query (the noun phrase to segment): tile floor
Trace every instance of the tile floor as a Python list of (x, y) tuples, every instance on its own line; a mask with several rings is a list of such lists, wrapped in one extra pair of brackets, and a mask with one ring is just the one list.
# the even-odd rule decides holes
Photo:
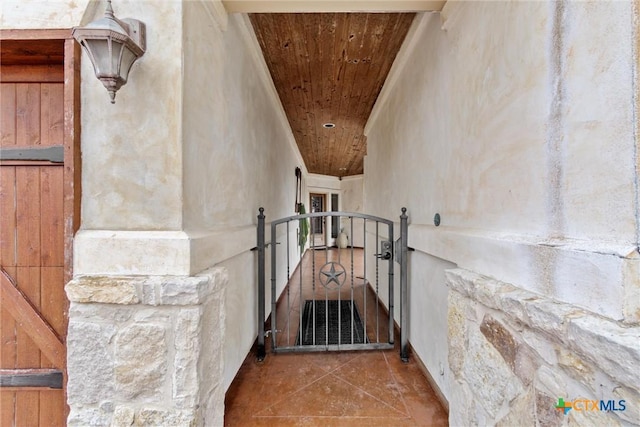
[[(225, 426), (448, 426), (447, 414), (420, 369), (415, 357), (411, 356), (408, 365), (400, 361), (398, 347), (388, 350), (309, 353), (269, 353), (270, 340), (267, 340), (267, 356), (263, 363), (256, 362), (255, 349), (247, 357), (226, 394)], [(314, 295), (307, 285), (313, 272), (311, 266), (340, 256), (337, 250), (323, 251), (325, 259), (320, 252), (307, 251), (300, 274), (293, 273), (289, 288), (297, 298), (291, 298), (287, 310), (282, 298), (278, 305), (278, 323), (283, 326), (290, 317), (294, 323), (299, 314), (298, 295)], [(370, 302), (367, 309), (367, 335), (371, 338), (375, 333), (375, 305)], [(379, 323), (386, 326), (386, 316), (382, 310)], [(382, 327), (381, 336), (386, 334), (387, 327)], [(354, 269), (362, 268), (357, 261)], [(353, 284), (357, 288), (359, 283), (356, 279)], [(369, 297), (369, 301), (375, 301), (375, 297)], [(291, 328), (297, 330), (297, 323)], [(298, 286), (301, 279), (303, 286)]]

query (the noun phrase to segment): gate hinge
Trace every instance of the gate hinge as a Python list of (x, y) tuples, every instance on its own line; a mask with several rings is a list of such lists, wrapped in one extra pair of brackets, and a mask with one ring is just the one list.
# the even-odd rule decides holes
[[(269, 247), (272, 243), (273, 242), (266, 242), (264, 246), (265, 249)], [(250, 251), (257, 251), (259, 249), (258, 246), (257, 246), (250, 248)], [(277, 245), (278, 245), (282, 244), (279, 242), (274, 243)]]
[[(395, 248), (394, 246), (396, 256), (395, 258), (396, 262), (401, 263), (401, 258), (402, 254), (401, 249), (401, 238), (399, 238), (394, 242), (395, 244)], [(406, 251), (411, 252), (415, 251), (415, 248), (409, 247), (408, 246)]]
[[(268, 337), (272, 334), (272, 330), (267, 330), (264, 332), (264, 336), (266, 337)], [(282, 331), (276, 329), (275, 331), (276, 333), (280, 333)]]

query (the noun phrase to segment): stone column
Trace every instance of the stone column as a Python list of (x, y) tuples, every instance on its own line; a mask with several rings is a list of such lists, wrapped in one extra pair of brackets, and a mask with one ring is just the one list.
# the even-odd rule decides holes
[(121, 426), (163, 425), (180, 426), (203, 425), (222, 425), (224, 414), (224, 392), (222, 384), (222, 351), (224, 339), (224, 291), (228, 280), (225, 268), (215, 268), (193, 277), (172, 276), (88, 277), (77, 277), (65, 287), (71, 303), (68, 337), (68, 400), (71, 410), (68, 420), (69, 426), (104, 425)]

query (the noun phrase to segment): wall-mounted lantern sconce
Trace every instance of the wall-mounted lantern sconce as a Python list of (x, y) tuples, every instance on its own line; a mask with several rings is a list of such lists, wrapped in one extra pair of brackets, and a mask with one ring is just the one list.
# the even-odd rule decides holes
[(79, 42), (87, 53), (93, 65), (96, 76), (103, 84), (109, 93), (111, 99), (111, 103), (115, 103), (116, 91), (127, 82), (129, 72), (134, 62), (144, 54), (146, 46), (145, 24), (135, 19), (119, 19), (115, 17), (111, 4), (111, 0), (108, 0), (104, 17), (90, 23), (84, 27), (75, 27), (72, 33), (73, 37)]

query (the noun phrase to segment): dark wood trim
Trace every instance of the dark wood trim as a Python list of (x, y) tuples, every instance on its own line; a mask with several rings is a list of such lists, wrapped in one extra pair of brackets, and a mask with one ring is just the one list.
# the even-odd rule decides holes
[(0, 39), (13, 40), (32, 40), (69, 39), (73, 39), (72, 34), (72, 29), (0, 29)]
[(30, 146), (11, 148), (0, 148), (0, 160), (38, 161), (48, 161), (54, 163), (64, 163), (64, 149), (62, 145), (55, 145), (46, 147), (36, 146)]
[(65, 228), (64, 232), (65, 246), (65, 266), (64, 279), (66, 283), (72, 278), (73, 256), (73, 238), (80, 225), (81, 174), (80, 117), (80, 62), (81, 54), (80, 45), (72, 38), (65, 41), (64, 79), (65, 83), (64, 90), (64, 160), (65, 164), (64, 175), (64, 206)]
[(17, 325), (21, 326), (50, 362), (60, 369), (64, 369), (66, 364), (66, 350), (64, 345), (52, 327), (39, 314), (29, 301), (27, 297), (21, 292), (8, 274), (3, 268), (0, 273), (0, 300), (2, 307), (8, 311), (10, 315), (14, 318)]
[[(80, 77), (81, 65), (81, 47), (69, 33), (69, 37), (65, 40), (64, 49), (64, 124), (63, 143), (65, 148), (64, 185), (64, 203), (63, 207), (65, 220), (64, 231), (64, 280), (66, 284), (73, 278), (73, 239), (80, 226), (81, 192), (81, 95)], [(66, 390), (67, 378), (67, 373), (65, 368), (63, 382)], [(67, 416), (70, 410), (69, 406), (65, 404), (65, 412)], [(66, 308), (68, 313), (69, 301)]]
[(40, 161), (28, 160), (24, 161), (20, 160), (0, 160), (0, 166), (35, 166), (39, 167), (48, 166), (55, 166), (59, 167), (63, 165), (60, 163), (55, 163), (48, 161)]
[(4, 83), (60, 83), (64, 83), (64, 73), (62, 68), (58, 65), (2, 65), (0, 68), (0, 81)]
[(13, 370), (3, 369), (0, 372), (0, 388), (38, 388), (63, 389), (63, 371), (52, 369), (17, 369)]
[[(45, 392), (54, 393), (60, 393), (61, 389), (48, 388), (44, 388), (22, 387), (0, 387), (0, 398), (4, 394), (20, 392), (25, 392), (23, 391), (31, 392), (35, 391), (39, 393)], [(68, 408), (65, 416), (65, 420), (68, 415)]]

